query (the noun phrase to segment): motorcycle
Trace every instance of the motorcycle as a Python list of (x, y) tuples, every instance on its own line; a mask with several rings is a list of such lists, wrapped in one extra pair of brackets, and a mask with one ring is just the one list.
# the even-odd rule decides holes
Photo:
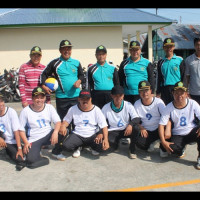
[(13, 100), (13, 93), (10, 87), (7, 83), (4, 77), (4, 75), (3, 75), (1, 76), (0, 77), (0, 95), (1, 93), (4, 97), (5, 102), (12, 102)]
[(20, 95), (18, 83), (18, 70), (11, 69), (9, 72), (5, 69), (4, 72), (4, 76), (7, 83), (10, 87), (12, 91), (13, 99), (14, 101), (19, 102), (20, 100)]

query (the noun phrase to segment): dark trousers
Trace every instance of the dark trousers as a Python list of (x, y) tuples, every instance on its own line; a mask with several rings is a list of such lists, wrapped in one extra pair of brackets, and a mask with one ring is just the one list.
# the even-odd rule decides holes
[(190, 93), (191, 98), (196, 101), (197, 101), (200, 106), (200, 95), (191, 95)]
[(174, 87), (175, 86), (170, 85), (168, 86), (163, 86), (161, 89), (161, 99), (164, 101), (165, 105), (166, 105), (172, 101), (173, 101), (173, 98), (172, 91)]
[[(173, 151), (172, 153), (178, 155), (178, 156), (182, 155), (182, 152), (186, 145), (194, 142), (197, 142), (197, 149), (200, 155), (200, 137), (197, 137), (197, 133), (196, 132), (200, 126), (196, 126), (198, 127), (193, 128), (189, 134), (183, 136), (179, 135), (172, 135), (172, 137), (168, 140), (166, 141), (172, 142), (175, 144), (171, 144), (170, 147), (171, 147)], [(161, 147), (162, 151), (166, 152), (165, 148), (164, 148), (161, 143), (160, 149)]]
[(104, 105), (112, 101), (111, 95), (111, 91), (109, 89), (108, 91), (104, 90), (100, 91), (102, 90), (93, 90), (92, 93), (92, 103), (97, 106), (101, 109), (102, 109)]
[(80, 136), (81, 135), (78, 135), (74, 133), (73, 133), (69, 135), (66, 140), (63, 141), (63, 149), (67, 151), (74, 151), (78, 149), (78, 147), (83, 146), (88, 146), (92, 148), (94, 150), (98, 152), (99, 152), (103, 151), (102, 147), (102, 143), (96, 144), (95, 141), (94, 141), (97, 135), (98, 134), (94, 134), (90, 137), (85, 138)]
[(78, 97), (74, 98), (56, 98), (56, 106), (57, 112), (61, 119), (62, 121), (63, 119), (67, 113), (70, 107), (71, 107), (77, 104), (78, 102)]
[(124, 98), (124, 100), (129, 102), (133, 104), (133, 106), (135, 102), (139, 99), (140, 99), (140, 96), (138, 95), (125, 95)]
[(146, 138), (141, 136), (141, 135), (140, 133), (137, 139), (137, 144), (136, 142), (137, 147), (138, 147), (143, 150), (147, 150), (149, 148), (150, 144), (154, 142), (159, 139), (160, 139), (158, 131), (158, 129), (155, 129), (157, 130), (151, 131), (146, 130), (148, 131), (148, 136)]
[(28, 154), (26, 154), (26, 166), (31, 169), (43, 166), (49, 164), (49, 159), (45, 157), (41, 157), (40, 154), (41, 149), (43, 145), (50, 145), (50, 139), (53, 132), (53, 129), (49, 134), (42, 138), (36, 141), (31, 143), (31, 148), (29, 150)]
[(119, 144), (119, 140), (122, 138), (130, 138), (131, 142), (129, 147), (129, 151), (132, 153), (135, 153), (135, 147), (139, 131), (139, 130), (138, 126), (135, 126), (132, 131), (131, 135), (127, 136), (124, 136), (124, 131), (126, 130), (122, 130), (118, 131), (118, 130), (113, 131), (109, 131), (108, 134), (108, 138), (110, 146), (114, 148), (115, 149), (117, 149)]

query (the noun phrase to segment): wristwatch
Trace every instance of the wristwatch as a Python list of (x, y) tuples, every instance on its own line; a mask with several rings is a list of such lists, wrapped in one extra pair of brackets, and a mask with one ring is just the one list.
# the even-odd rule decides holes
[(18, 149), (22, 149), (21, 145), (20, 147), (19, 145)]

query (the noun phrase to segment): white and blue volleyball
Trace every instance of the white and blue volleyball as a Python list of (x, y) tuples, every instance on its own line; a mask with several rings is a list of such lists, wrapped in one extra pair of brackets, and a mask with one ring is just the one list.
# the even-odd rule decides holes
[(54, 78), (50, 77), (52, 78), (47, 78), (45, 82), (45, 85), (50, 89), (53, 91), (57, 90), (58, 86), (58, 81)]

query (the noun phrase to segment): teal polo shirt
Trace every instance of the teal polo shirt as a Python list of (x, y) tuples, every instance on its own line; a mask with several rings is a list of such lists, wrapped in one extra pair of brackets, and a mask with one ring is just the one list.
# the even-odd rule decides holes
[(97, 63), (95, 64), (97, 68), (93, 74), (92, 79), (93, 77), (94, 85), (94, 90), (110, 90), (114, 87), (113, 78), (115, 67), (116, 66), (111, 65), (106, 62), (105, 63), (103, 66)]
[(164, 86), (171, 85), (176, 85), (174, 84), (181, 80), (180, 65), (183, 60), (183, 58), (175, 55), (175, 53), (172, 58), (169, 61), (166, 57), (163, 59), (164, 61), (161, 68), (161, 72), (163, 76), (164, 80)]
[(81, 63), (77, 60), (70, 57), (68, 60), (64, 60), (61, 56), (60, 59), (62, 61), (59, 65), (56, 70), (57, 73), (64, 91), (64, 94), (62, 91), (59, 85), (58, 89), (56, 91), (56, 97), (59, 98), (74, 98), (79, 96), (80, 90), (79, 88), (76, 88), (73, 86), (74, 84), (78, 79), (78, 68), (80, 64)]
[(139, 82), (144, 80), (148, 80), (148, 75), (147, 68), (150, 62), (150, 61), (146, 59), (141, 56), (139, 61), (135, 62), (131, 59), (131, 57), (128, 58), (128, 62), (124, 67), (124, 73), (126, 77), (126, 82), (124, 86), (125, 95), (137, 95), (139, 94), (138, 90), (138, 86)]

